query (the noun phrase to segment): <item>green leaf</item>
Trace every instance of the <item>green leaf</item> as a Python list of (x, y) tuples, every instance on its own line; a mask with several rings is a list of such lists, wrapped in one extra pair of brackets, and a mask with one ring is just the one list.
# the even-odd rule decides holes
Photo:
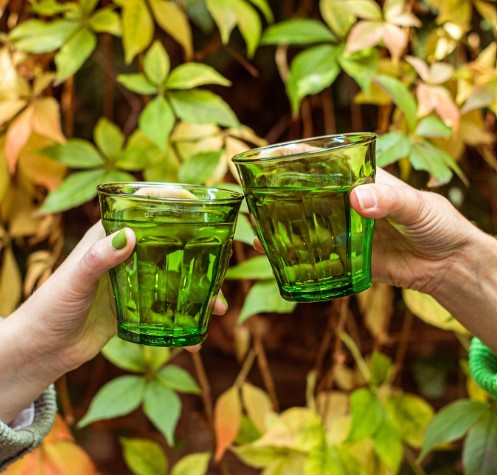
[(374, 79), (387, 93), (389, 95), (393, 102), (403, 113), (410, 131), (414, 130), (416, 125), (417, 105), (415, 98), (408, 89), (406, 85), (395, 77), (383, 75), (376, 75)]
[(185, 393), (196, 394), (200, 394), (200, 389), (197, 384), (188, 371), (176, 365), (170, 364), (158, 371), (156, 376), (162, 384), (174, 390)]
[(214, 123), (222, 126), (238, 128), (239, 124), (237, 117), (227, 103), (219, 96), (210, 91), (200, 90), (191, 90), (187, 91), (180, 91), (170, 92), (168, 95), (176, 115), (182, 120), (186, 122), (202, 124), (210, 124)]
[(95, 13), (90, 19), (88, 24), (91, 29), (95, 32), (100, 33), (108, 33), (118, 37), (122, 36), (122, 31), (121, 20), (119, 14), (109, 8), (103, 8)]
[(105, 118), (100, 118), (94, 130), (94, 141), (104, 156), (111, 160), (116, 160), (122, 151), (124, 143), (124, 136), (119, 127)]
[(209, 452), (204, 452), (202, 453), (196, 453), (188, 455), (180, 459), (174, 466), (172, 470), (170, 475), (206, 475), (208, 468), (211, 455)]
[(129, 138), (125, 149), (118, 159), (116, 160), (115, 165), (118, 168), (127, 170), (140, 171), (154, 163), (158, 160), (162, 161), (162, 153), (158, 147), (138, 129), (136, 129)]
[(475, 424), (482, 418), (487, 410), (487, 406), (485, 403), (463, 399), (454, 402), (446, 406), (437, 413), (427, 429), (423, 446), (419, 458), (422, 459), (434, 448), (438, 445), (454, 441), (460, 438)]
[(15, 45), (18, 50), (38, 54), (52, 52), (63, 46), (76, 31), (80, 28), (80, 24), (76, 22), (60, 19), (49, 22), (34, 19), (32, 20), (26, 20), (10, 32), (9, 38)]
[(338, 47), (337, 60), (341, 67), (345, 72), (348, 75), (355, 80), (355, 81), (365, 93), (369, 94), (371, 84), (374, 73), (377, 71), (380, 58), (380, 54), (377, 48), (370, 48), (345, 55), (343, 54), (344, 46), (343, 44)]
[(385, 416), (385, 412), (377, 395), (367, 388), (361, 388), (354, 391), (351, 395), (350, 400), (352, 420), (349, 434), (347, 440), (354, 441), (372, 437), (384, 421)]
[(98, 3), (98, 0), (79, 0), (80, 9), (81, 9), (82, 16), (86, 16), (93, 12), (96, 7)]
[(131, 181), (135, 178), (127, 173), (116, 170), (105, 171), (107, 170), (100, 168), (98, 169), (75, 172), (68, 176), (57, 189), (50, 193), (45, 200), (41, 208), (41, 211), (49, 213), (61, 212), (78, 206), (92, 199), (97, 195), (96, 186), (101, 183), (109, 181)]
[(274, 25), (269, 26), (263, 33), (260, 43), (264, 45), (276, 45), (280, 44), (297, 45), (303, 45), (326, 42), (334, 42), (336, 39), (332, 32), (320, 21), (308, 18), (303, 18), (299, 19), (294, 19), (286, 20)]
[(356, 17), (344, 8), (344, 2), (341, 0), (320, 0), (319, 4), (321, 15), (332, 31), (340, 38), (345, 38), (347, 35), (350, 29), (356, 21)]
[(159, 369), (162, 368), (165, 363), (170, 360), (171, 356), (171, 349), (168, 347), (157, 347), (144, 345), (142, 348), (145, 367), (147, 368), (147, 373), (152, 374), (156, 374)]
[(210, 14), (213, 18), (220, 32), (222, 43), (227, 45), (232, 31), (237, 24), (238, 19), (230, 6), (229, 0), (206, 0), (206, 5)]
[(86, 28), (82, 28), (65, 44), (55, 56), (54, 58), (57, 70), (56, 80), (60, 83), (77, 72), (96, 47), (97, 43), (96, 35)]
[(119, 377), (105, 384), (98, 392), (93, 399), (87, 412), (77, 425), (80, 428), (98, 420), (114, 418), (128, 414), (134, 410), (139, 406), (143, 399), (145, 387), (145, 379), (141, 377), (128, 375)]
[(384, 167), (409, 156), (411, 147), (408, 137), (401, 132), (393, 131), (380, 136), (378, 138), (376, 142), (376, 146), (377, 166)]
[(257, 256), (246, 260), (235, 266), (228, 268), (226, 275), (226, 279), (245, 279), (249, 280), (266, 279), (272, 279), (274, 276), (270, 263), (266, 256)]
[(414, 169), (428, 171), (436, 181), (437, 184), (440, 185), (448, 183), (452, 177), (452, 171), (455, 171), (459, 176), (463, 175), (459, 167), (452, 157), (451, 157), (443, 150), (437, 146), (425, 140), (416, 140), (411, 145), (411, 153), (409, 158)]
[(63, 13), (72, 9), (74, 5), (62, 4), (55, 0), (42, 0), (35, 3), (31, 3), (30, 6), (31, 11), (36, 14), (42, 16), (51, 17)]
[(234, 239), (249, 245), (252, 246), (256, 236), (252, 226), (249, 220), (245, 215), (240, 213), (238, 216), (237, 223), (235, 231)]
[(123, 43), (125, 54), (125, 60), (127, 64), (131, 63), (135, 56), (147, 48), (153, 38), (154, 28), (153, 20), (146, 4), (145, 0), (124, 0), (123, 5), (122, 23), (123, 31)]
[(105, 162), (101, 155), (93, 145), (85, 140), (76, 138), (68, 140), (65, 144), (57, 144), (41, 149), (40, 153), (49, 157), (63, 164), (73, 168), (90, 168), (102, 166)]
[(141, 346), (123, 340), (117, 337), (113, 337), (103, 348), (101, 352), (106, 359), (119, 368), (128, 371), (140, 373), (145, 371), (145, 366), (143, 362), (143, 356)]
[(159, 95), (149, 102), (140, 115), (139, 120), (139, 128), (150, 140), (158, 146), (160, 150), (165, 151), (170, 133), (175, 123), (175, 117), (172, 109), (168, 102), (164, 97)]
[(418, 124), (414, 133), (418, 136), (430, 138), (450, 138), (452, 134), (452, 129), (448, 126), (438, 117), (434, 115), (430, 115), (420, 120)]
[(385, 409), (400, 433), (404, 441), (412, 447), (418, 449), (422, 446), (426, 430), (434, 415), (434, 411), (427, 401), (418, 396), (410, 394), (393, 394), (386, 400)]
[(186, 59), (190, 59), (193, 54), (192, 34), (188, 16), (176, 2), (163, 0), (148, 0), (156, 21), (159, 26), (179, 43), (184, 49)]
[(185, 63), (180, 65), (172, 71), (166, 83), (166, 89), (190, 89), (209, 84), (215, 84), (225, 86), (231, 85), (231, 82), (224, 77), (211, 67), (204, 64), (191, 62), (193, 63)]
[(397, 429), (387, 422), (385, 420), (380, 426), (374, 436), (374, 447), (376, 452), (386, 465), (391, 468), (392, 473), (397, 473), (402, 462), (404, 450), (403, 449), (402, 439)]
[(497, 416), (488, 405), (487, 410), (484, 415), (474, 425), (470, 427), (464, 444), (463, 453), (464, 475), (494, 475), (497, 465)]
[(120, 437), (119, 441), (123, 449), (123, 454), (125, 462), (134, 475), (166, 475), (168, 466), (168, 462), (165, 454), (161, 446), (157, 443), (151, 440), (147, 439), (130, 438)]
[(154, 378), (147, 385), (144, 398), (144, 403), (143, 408), (146, 415), (154, 425), (163, 435), (170, 446), (174, 445), (174, 431), (181, 412), (181, 401), (175, 392), (170, 389)]
[(253, 57), (258, 46), (262, 30), (260, 18), (256, 10), (248, 3), (242, 0), (225, 0), (228, 4), (233, 6), (238, 18), (238, 27), (245, 41), (247, 49), (247, 54), (249, 58)]
[(294, 115), (297, 114), (301, 100), (308, 95), (317, 94), (333, 83), (340, 71), (336, 58), (337, 48), (329, 45), (322, 45), (311, 48), (297, 55), (294, 59), (291, 65), (287, 83), (287, 92), (290, 98)]
[(160, 41), (156, 40), (152, 45), (145, 55), (144, 60), (144, 70), (145, 74), (150, 81), (152, 83), (157, 86), (163, 85), (169, 73), (170, 67), (170, 58)]
[(376, 386), (379, 386), (385, 382), (391, 371), (393, 366), (391, 358), (384, 354), (379, 352), (373, 351), (371, 358), (370, 365), (370, 383)]
[(270, 6), (267, 0), (250, 0), (250, 2), (258, 8), (263, 14), (267, 21), (267, 22), (272, 23), (274, 20), (273, 14)]
[(239, 316), (239, 323), (241, 323), (253, 315), (264, 312), (285, 313), (291, 313), (294, 309), (297, 303), (286, 301), (281, 297), (275, 280), (263, 280), (253, 285), (248, 293)]
[(179, 170), (178, 177), (180, 182), (196, 184), (203, 184), (210, 178), (219, 165), (220, 159), (224, 152), (223, 148), (222, 150), (203, 152), (197, 154), (187, 159), (181, 166)]
[(157, 94), (158, 90), (158, 87), (151, 83), (147, 77), (143, 74), (139, 73), (134, 73), (130, 74), (122, 74), (117, 76), (117, 81), (131, 91), (140, 94), (150, 95)]

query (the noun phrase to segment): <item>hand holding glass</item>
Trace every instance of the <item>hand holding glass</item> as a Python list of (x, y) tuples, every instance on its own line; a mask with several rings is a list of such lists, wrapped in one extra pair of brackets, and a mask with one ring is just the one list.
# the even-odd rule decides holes
[(256, 232), (272, 266), (282, 298), (299, 302), (323, 301), (363, 291), (371, 285), (371, 274), (370, 263), (374, 221), (362, 217), (353, 210), (349, 201), (350, 190), (357, 185), (374, 182), (375, 173), (375, 133), (352, 133), (300, 140), (255, 149), (236, 155), (233, 159), (239, 173), (250, 211), (254, 219)]
[(128, 260), (110, 271), (118, 320), (118, 336), (125, 340), (152, 346), (190, 346), (198, 344), (205, 340), (212, 309), (226, 272), (239, 208), (243, 199), (243, 194), (217, 188), (177, 184), (136, 182), (132, 183), (111, 183), (98, 186), (103, 226), (108, 234), (124, 227), (132, 228), (136, 236), (136, 248)]

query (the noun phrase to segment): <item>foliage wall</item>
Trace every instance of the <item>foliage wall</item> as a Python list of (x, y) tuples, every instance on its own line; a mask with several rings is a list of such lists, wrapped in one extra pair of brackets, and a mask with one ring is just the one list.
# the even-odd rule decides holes
[[(266, 143), (330, 133), (365, 130), (378, 132), (378, 164), (414, 185), (443, 193), (486, 232), (497, 233), (497, 160), (495, 146), (497, 104), (496, 33), (496, 0), (319, 0), (77, 0), (0, 0), (1, 43), (0, 50), (0, 314), (7, 315), (45, 279), (99, 215), (95, 186), (101, 182), (133, 179), (214, 184), (239, 188), (230, 157), (236, 153)], [(379, 283), (360, 295), (323, 304), (294, 305), (281, 299), (265, 257), (256, 255), (252, 248), (253, 233), (245, 209), (240, 217), (233, 258), (223, 290), (231, 308), (226, 316), (215, 318), (201, 353), (142, 347), (113, 339), (98, 358), (57, 382), (61, 416), (40, 449), (13, 466), (7, 473), (81, 474), (116, 473), (191, 475), (216, 474), (312, 475), (327, 474), (494, 474), (497, 463), (497, 415), (494, 402), (474, 385), (467, 371), (466, 352), (469, 336), (457, 322), (426, 295), (391, 288)], [(109, 312), (103, 291), (98, 297), (94, 312)]]

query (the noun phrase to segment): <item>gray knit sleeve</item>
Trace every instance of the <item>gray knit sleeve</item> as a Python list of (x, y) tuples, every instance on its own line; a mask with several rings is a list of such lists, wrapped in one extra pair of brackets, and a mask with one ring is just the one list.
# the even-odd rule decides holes
[(38, 446), (52, 427), (57, 409), (55, 391), (52, 384), (34, 403), (35, 409), (35, 415), (33, 423), (29, 426), (18, 430), (13, 429), (0, 421), (0, 472), (6, 469), (7, 466)]

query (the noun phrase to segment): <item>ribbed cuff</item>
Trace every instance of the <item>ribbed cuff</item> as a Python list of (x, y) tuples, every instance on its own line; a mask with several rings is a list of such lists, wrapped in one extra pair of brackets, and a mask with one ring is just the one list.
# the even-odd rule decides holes
[(32, 425), (18, 430), (13, 429), (0, 421), (0, 471), (5, 470), (7, 466), (27, 453), (37, 447), (48, 433), (52, 427), (57, 409), (55, 389), (51, 386), (34, 402), (35, 410), (35, 417)]
[(469, 364), (470, 372), (477, 384), (485, 390), (488, 394), (494, 398), (497, 398), (497, 356), (486, 346), (478, 338), (474, 337), (471, 342), (469, 350)]

